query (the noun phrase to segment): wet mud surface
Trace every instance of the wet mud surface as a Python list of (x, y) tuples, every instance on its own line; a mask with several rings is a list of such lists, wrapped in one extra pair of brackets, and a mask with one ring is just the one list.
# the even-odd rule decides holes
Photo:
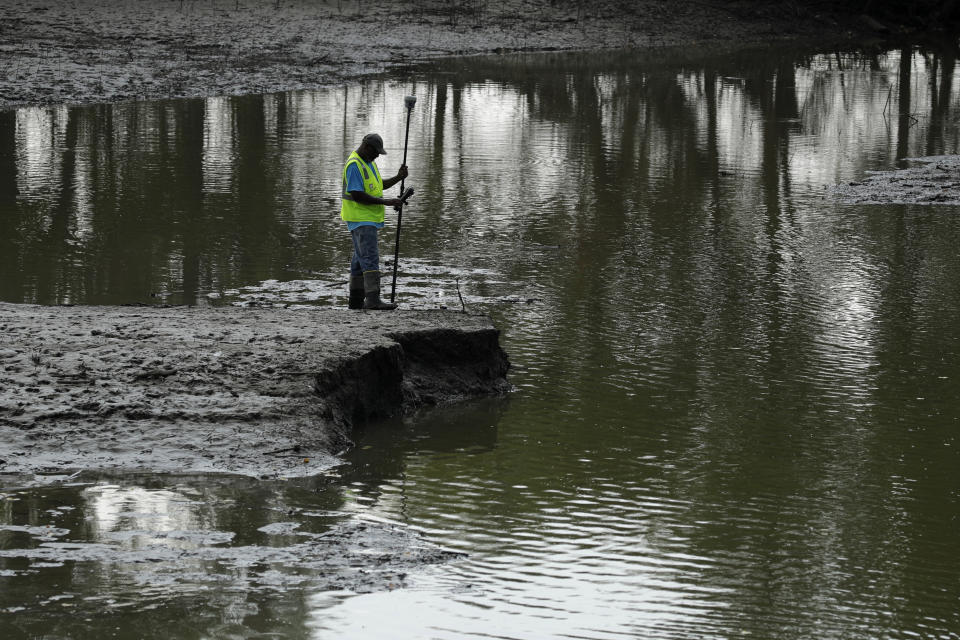
[[(507, 360), (489, 318), (445, 311), (400, 311), (387, 314), (328, 308), (52, 307), (0, 303), (0, 593), (0, 625), (4, 638), (100, 637), (105, 623), (117, 637), (254, 637), (257, 626), (301, 638), (305, 608), (333, 606), (337, 597), (403, 588), (423, 567), (464, 557), (433, 544), (418, 529), (365, 515), (346, 496), (352, 467), (335, 455), (348, 446), (354, 425), (427, 406), (507, 391)], [(330, 604), (305, 602), (305, 597), (332, 598)]]
[[(5, 638), (52, 637), (101, 637), (104, 620), (118, 637), (255, 637), (254, 628), (261, 626), (299, 638), (304, 593), (368, 593), (408, 587), (408, 575), (419, 568), (464, 557), (426, 541), (418, 530), (370, 516), (333, 511), (342, 506), (342, 496), (333, 481), (314, 480), (271, 482), (204, 476), (125, 476), (84, 478), (59, 485), (0, 490), (0, 585), (0, 625)], [(156, 627), (148, 622), (158, 616)]]
[(836, 186), (835, 193), (840, 202), (851, 204), (908, 204), (931, 205), (960, 205), (960, 155), (943, 155), (908, 159), (911, 166), (893, 171), (869, 172), (863, 180)]
[(800, 16), (775, 2), (768, 7), (717, 0), (683, 3), (662, 0), (579, 2), (508, 0), (501, 2), (453, 3), (439, 0), (362, 3), (345, 0), (206, 0), (167, 1), (127, 0), (105, 3), (94, 0), (21, 0), (5, 3), (0, 15), (0, 108), (40, 104), (83, 103), (274, 92), (339, 84), (358, 77), (445, 56), (525, 51), (641, 47), (728, 42), (749, 42), (796, 37), (841, 38), (852, 25), (822, 12)]
[(49, 307), (0, 303), (0, 473), (7, 476), (42, 473), (64, 476), (88, 469), (130, 469), (159, 472), (202, 471), (264, 477), (312, 476), (338, 462), (334, 455), (349, 446), (353, 425), (468, 397), (506, 391), (508, 361), (498, 342), (498, 332), (486, 318), (444, 311), (411, 311), (382, 314), (334, 309), (290, 310), (279, 309), (115, 307)]

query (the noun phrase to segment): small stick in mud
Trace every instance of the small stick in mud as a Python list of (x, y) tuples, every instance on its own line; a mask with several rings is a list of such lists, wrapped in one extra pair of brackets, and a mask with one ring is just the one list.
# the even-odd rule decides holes
[(298, 444), (291, 447), (284, 448), (266, 452), (262, 455), (273, 455), (277, 454), (293, 452), (298, 453), (301, 451), (301, 446)]
[(461, 303), (463, 313), (467, 313), (465, 304), (460, 288), (459, 277), (456, 280), (456, 287), (459, 299)]

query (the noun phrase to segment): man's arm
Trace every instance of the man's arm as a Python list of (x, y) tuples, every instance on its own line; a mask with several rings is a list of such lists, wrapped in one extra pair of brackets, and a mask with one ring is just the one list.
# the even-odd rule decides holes
[(402, 165), (395, 176), (384, 180), (383, 185), (384, 190), (388, 189), (407, 177), (408, 175), (408, 171), (406, 165)]
[[(401, 203), (399, 198), (381, 198), (372, 196), (363, 191), (351, 191), (349, 192), (355, 201), (362, 204), (373, 205), (397, 206)], [(386, 189), (386, 180), (384, 183)]]

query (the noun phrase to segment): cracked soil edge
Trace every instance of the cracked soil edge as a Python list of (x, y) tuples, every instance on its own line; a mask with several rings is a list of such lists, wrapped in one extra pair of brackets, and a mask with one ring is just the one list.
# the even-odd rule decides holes
[(335, 454), (349, 446), (353, 424), (408, 412), (418, 407), (507, 391), (508, 359), (499, 344), (498, 333), (489, 319), (450, 312), (407, 311), (383, 314), (332, 309), (302, 310), (256, 310), (229, 308), (64, 307), (0, 304), (0, 474), (59, 473), (90, 469), (130, 469), (165, 472), (227, 472), (260, 477), (302, 476), (317, 473), (337, 463)]

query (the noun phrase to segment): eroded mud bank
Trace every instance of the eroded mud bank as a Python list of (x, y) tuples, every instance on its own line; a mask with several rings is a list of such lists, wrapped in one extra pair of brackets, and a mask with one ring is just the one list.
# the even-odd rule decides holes
[(119, 469), (228, 472), (263, 477), (312, 475), (336, 462), (332, 456), (349, 445), (349, 432), (354, 424), (460, 398), (506, 391), (508, 361), (498, 342), (498, 332), (488, 319), (451, 312), (405, 311), (389, 314), (331, 309), (300, 310), (216, 308), (51, 307), (0, 304), (0, 473), (69, 472), (86, 469)]

